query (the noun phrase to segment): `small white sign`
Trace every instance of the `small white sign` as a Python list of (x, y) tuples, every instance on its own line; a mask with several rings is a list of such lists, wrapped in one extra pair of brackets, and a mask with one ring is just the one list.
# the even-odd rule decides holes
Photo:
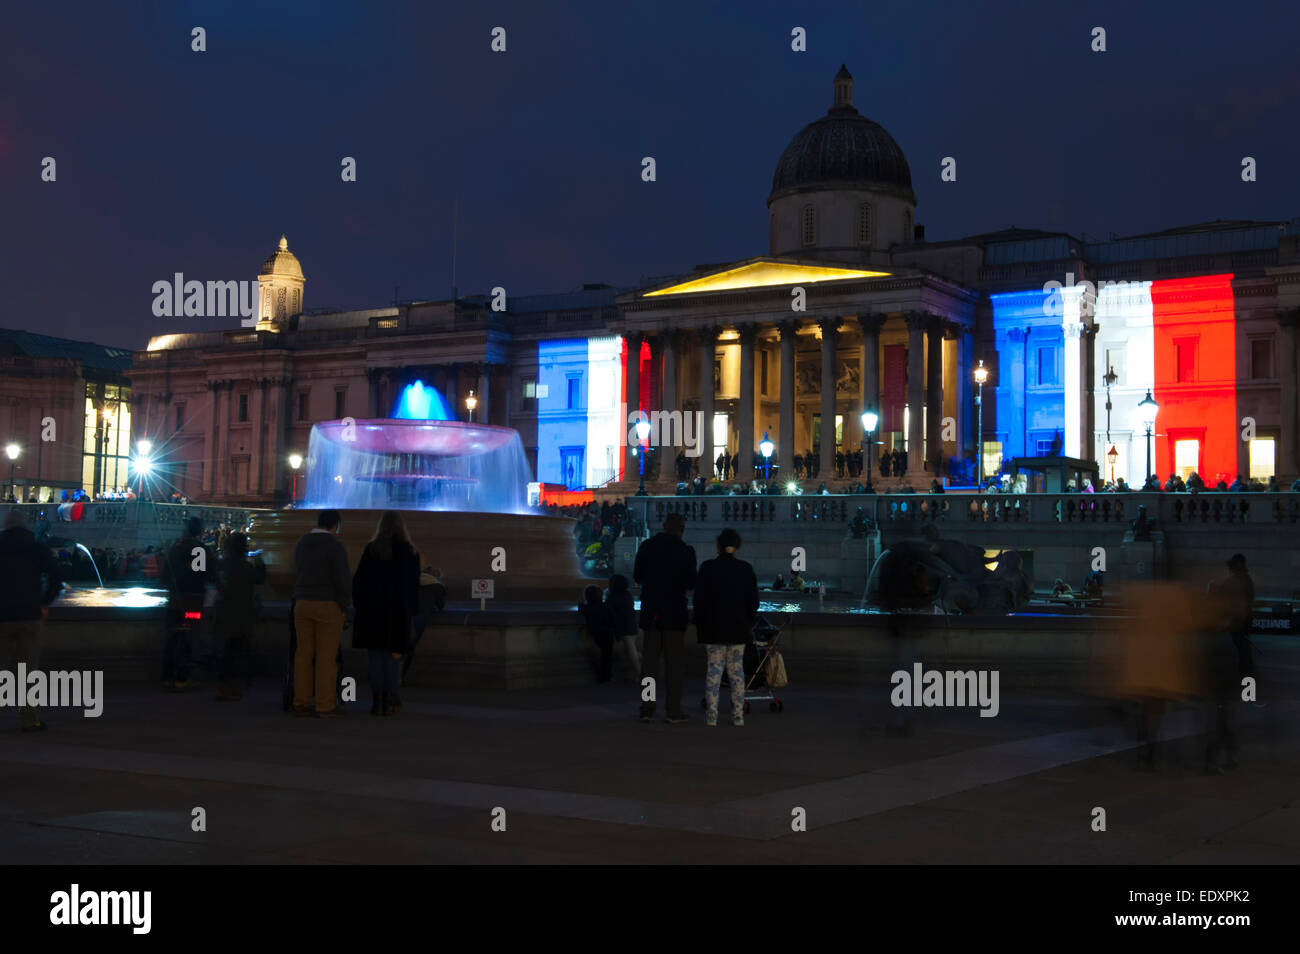
[(489, 578), (485, 579), (474, 579), (471, 581), (472, 591), (472, 598), (483, 599), (494, 598), (494, 579)]

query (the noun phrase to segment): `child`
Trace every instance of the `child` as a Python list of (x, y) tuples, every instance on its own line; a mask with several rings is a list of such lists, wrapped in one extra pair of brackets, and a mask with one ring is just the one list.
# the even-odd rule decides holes
[(613, 615), (607, 605), (601, 602), (601, 591), (599, 587), (592, 585), (584, 590), (584, 601), (579, 608), (590, 636), (600, 650), (600, 660), (598, 670), (598, 683), (608, 682), (612, 675), (612, 652), (615, 627)]
[(627, 578), (619, 573), (610, 577), (610, 588), (606, 596), (606, 605), (612, 614), (614, 625), (614, 636), (621, 639), (633, 672), (635, 680), (640, 678), (641, 664), (636, 641), (638, 630), (633, 600)]

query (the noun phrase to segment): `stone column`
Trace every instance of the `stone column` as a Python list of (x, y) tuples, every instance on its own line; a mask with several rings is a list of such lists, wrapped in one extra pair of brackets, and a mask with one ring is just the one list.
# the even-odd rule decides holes
[(929, 467), (932, 477), (939, 478), (943, 472), (942, 464), (943, 450), (941, 438), (943, 414), (943, 391), (942, 368), (944, 330), (942, 318), (931, 315), (927, 328), (927, 342), (928, 346), (926, 400), (926, 444)]
[(680, 343), (680, 334), (676, 331), (669, 331), (664, 336), (663, 359), (663, 394), (662, 409), (668, 413), (680, 409), (677, 374), (678, 370), (678, 355)]
[(204, 465), (202, 485), (202, 492), (205, 497), (210, 497), (214, 493), (216, 464), (218, 456), (217, 447), (219, 392), (219, 382), (209, 380), (208, 385), (211, 401), (211, 425), (204, 435)]
[(1300, 309), (1278, 312), (1277, 319), (1280, 327), (1278, 374), (1281, 392), (1281, 431), (1278, 443), (1275, 468), (1278, 472), (1278, 484), (1289, 490), (1290, 482), (1300, 477), (1300, 426), (1297, 403), (1297, 330), (1300, 325)]
[(821, 479), (834, 478), (835, 428), (836, 395), (835, 390), (835, 367), (837, 334), (841, 321), (837, 316), (818, 319), (822, 335), (821, 352), (820, 416), (821, 420), (819, 458)]
[(479, 370), (476, 395), (478, 402), (476, 413), (476, 420), (485, 424), (491, 424), (491, 409), (490, 392), (491, 380), (490, 376), (491, 366), (485, 363), (479, 366)]
[(701, 425), (698, 437), (700, 454), (697, 461), (701, 475), (706, 476), (715, 472), (714, 461), (716, 457), (713, 440), (713, 419), (715, 411), (714, 362), (718, 330), (716, 326), (704, 326), (697, 331), (697, 344), (699, 352), (699, 377)]
[(638, 472), (639, 461), (633, 451), (637, 449), (634, 427), (634, 422), (639, 418), (640, 404), (640, 359), (642, 335), (638, 333), (627, 335), (627, 357), (625, 371), (626, 389), (626, 413), (620, 425), (623, 429), (625, 444), (625, 460), (624, 475), (625, 479)]
[(796, 390), (796, 341), (799, 324), (791, 318), (781, 322), (778, 327), (780, 336), (779, 407), (778, 457), (783, 471), (788, 477), (793, 478), (793, 458), (798, 452), (795, 443), (794, 411)]
[(236, 418), (236, 406), (235, 381), (229, 380), (224, 383), (227, 391), (224, 440), (223, 478), (222, 483), (223, 493), (230, 495), (238, 489), (234, 487), (233, 475), (232, 446), (231, 438), (232, 425)]
[(959, 450), (959, 456), (965, 457), (974, 443), (976, 453), (980, 452), (978, 436), (971, 437), (975, 434), (975, 425), (973, 405), (974, 394), (973, 375), (975, 361), (973, 356), (974, 340), (972, 328), (961, 327), (958, 332), (957, 361), (954, 380), (958, 395), (957, 406), (957, 415)]
[(256, 433), (253, 443), (251, 470), (251, 490), (260, 495), (264, 486), (263, 473), (265, 457), (265, 437), (267, 422), (267, 394), (268, 382), (266, 378), (262, 378), (257, 381), (258, 388), (255, 394), (255, 407), (251, 416), (255, 423)]
[(755, 394), (754, 381), (754, 354), (758, 328), (757, 324), (746, 324), (739, 328), (740, 340), (738, 430), (738, 441), (739, 475), (748, 481), (753, 479), (754, 473), (752, 464), (755, 445), (754, 422), (755, 418), (754, 409)]
[(1078, 458), (1082, 455), (1082, 429), (1084, 424), (1082, 412), (1082, 375), (1081, 342), (1084, 332), (1084, 325), (1078, 321), (1067, 320), (1062, 326), (1064, 335), (1064, 408), (1065, 430), (1063, 438), (1063, 452), (1065, 457)]
[(907, 392), (908, 419), (906, 436), (907, 444), (907, 475), (914, 480), (924, 472), (922, 421), (922, 411), (924, 400), (925, 367), (924, 362), (924, 338), (929, 316), (923, 312), (910, 312), (904, 315), (909, 334), (907, 358), (908, 362)]
[[(649, 391), (646, 402), (647, 406), (642, 409), (648, 421), (651, 413), (664, 407), (663, 396), (663, 335), (648, 336), (650, 350)], [(647, 478), (658, 480), (662, 474), (671, 473), (671, 457), (668, 463), (669, 468), (667, 472), (663, 471), (662, 450), (656, 448), (645, 461)], [(657, 436), (652, 432), (651, 441)]]

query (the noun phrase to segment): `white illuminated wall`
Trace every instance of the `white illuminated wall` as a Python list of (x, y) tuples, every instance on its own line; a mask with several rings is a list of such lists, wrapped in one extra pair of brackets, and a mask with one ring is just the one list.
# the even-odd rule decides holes
[(586, 470), (588, 487), (596, 487), (617, 476), (616, 469), (619, 463), (625, 426), (620, 419), (623, 373), (622, 356), (623, 338), (615, 336), (589, 339), (587, 362), (589, 381), (588, 385)]
[(1106, 391), (1103, 379), (1108, 353), (1119, 379), (1111, 390), (1111, 442), (1119, 453), (1115, 473), (1136, 489), (1145, 483), (1146, 433), (1138, 421), (1138, 405), (1155, 385), (1154, 332), (1151, 281), (1107, 285), (1098, 292), (1096, 310), (1097, 335), (1093, 344), (1098, 380), (1094, 382), (1096, 445), (1099, 465), (1105, 477), (1109, 478), (1110, 468), (1105, 456), (1111, 445), (1106, 445)]

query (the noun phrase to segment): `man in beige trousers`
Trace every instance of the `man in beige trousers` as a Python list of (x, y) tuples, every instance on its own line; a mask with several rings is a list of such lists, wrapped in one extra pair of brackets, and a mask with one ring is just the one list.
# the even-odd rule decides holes
[(351, 578), (346, 548), (338, 537), (342, 519), (336, 509), (320, 511), (317, 527), (301, 538), (295, 548), (294, 622), (297, 640), (294, 663), (293, 711), (296, 715), (311, 716), (314, 696), (316, 717), (327, 718), (345, 714), (336, 704), (337, 658), (342, 633), (351, 613)]

